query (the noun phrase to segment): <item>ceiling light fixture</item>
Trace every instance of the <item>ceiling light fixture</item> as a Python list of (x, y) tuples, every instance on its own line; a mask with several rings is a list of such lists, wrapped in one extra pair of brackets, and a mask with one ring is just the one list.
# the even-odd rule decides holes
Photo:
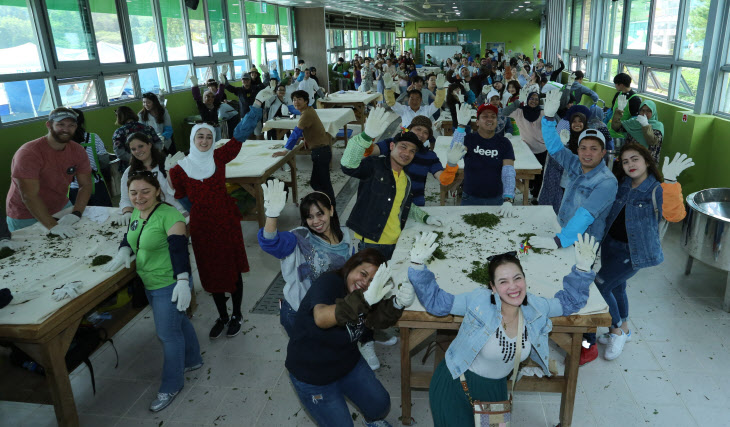
[(531, 12), (534, 10), (531, 8), (525, 8), (525, 11)]

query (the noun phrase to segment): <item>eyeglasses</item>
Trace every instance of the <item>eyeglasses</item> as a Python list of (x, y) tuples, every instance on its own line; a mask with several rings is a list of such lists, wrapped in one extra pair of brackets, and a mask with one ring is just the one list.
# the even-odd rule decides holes
[(517, 256), (517, 251), (510, 251), (505, 253), (494, 255), (487, 257), (487, 261), (491, 263), (492, 262), (500, 258), (505, 257), (511, 257), (516, 258)]
[(140, 171), (135, 171), (129, 174), (129, 177), (142, 176), (157, 178), (158, 174), (159, 173), (155, 171), (139, 170)]

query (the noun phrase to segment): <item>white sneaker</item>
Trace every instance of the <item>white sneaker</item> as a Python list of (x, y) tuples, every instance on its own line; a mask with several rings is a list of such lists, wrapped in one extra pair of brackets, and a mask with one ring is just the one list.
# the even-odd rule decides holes
[(361, 354), (368, 364), (372, 370), (376, 370), (380, 368), (380, 363), (374, 349), (374, 340), (364, 344), (357, 343)]
[(398, 337), (396, 336), (392, 336), (387, 339), (388, 340), (380, 341), (374, 341), (381, 345), (390, 346), (392, 346), (398, 343)]
[(291, 168), (288, 163), (287, 163), (283, 165), (281, 169), (285, 172), (290, 172), (291, 170)]
[[(597, 338), (598, 343), (602, 344), (603, 345), (607, 345), (609, 342), (610, 333), (606, 333)], [(626, 341), (631, 341), (632, 336), (632, 332), (630, 329), (627, 334), (626, 333), (627, 337)]]
[(622, 331), (621, 335), (609, 334), (609, 341), (603, 357), (607, 360), (613, 360), (617, 358), (621, 354), (625, 344), (629, 336)]

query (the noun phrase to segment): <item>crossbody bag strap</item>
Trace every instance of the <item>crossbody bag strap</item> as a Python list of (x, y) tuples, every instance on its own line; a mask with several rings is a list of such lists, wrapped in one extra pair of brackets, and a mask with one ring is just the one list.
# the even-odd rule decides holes
[(659, 212), (656, 200), (656, 192), (659, 187), (660, 186), (655, 186), (652, 192), (652, 201), (655, 215), (657, 222), (658, 224), (660, 219), (658, 211)]

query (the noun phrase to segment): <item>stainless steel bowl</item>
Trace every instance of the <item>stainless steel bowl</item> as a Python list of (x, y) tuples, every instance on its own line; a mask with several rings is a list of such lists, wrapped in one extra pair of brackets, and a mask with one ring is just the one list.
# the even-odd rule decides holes
[(686, 199), (689, 206), (688, 214), (684, 221), (681, 242), (683, 248), (691, 257), (716, 268), (730, 272), (730, 188), (713, 188), (699, 191), (688, 195)]

